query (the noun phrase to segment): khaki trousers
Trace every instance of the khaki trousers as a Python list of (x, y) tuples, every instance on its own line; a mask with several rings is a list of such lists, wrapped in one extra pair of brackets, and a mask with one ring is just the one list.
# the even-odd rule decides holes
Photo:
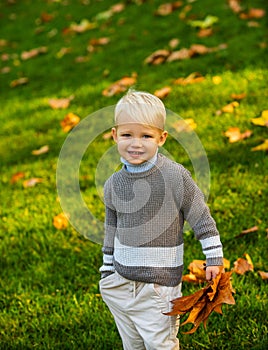
[(179, 317), (175, 316), (167, 316), (162, 313), (167, 312), (171, 309), (171, 300), (181, 296), (181, 284), (175, 287), (168, 287), (150, 283), (136, 282), (124, 278), (116, 272), (100, 280), (100, 291), (103, 299), (109, 308), (115, 320), (120, 335), (122, 340), (124, 350), (175, 350), (179, 349), (179, 341), (177, 337), (179, 326)]

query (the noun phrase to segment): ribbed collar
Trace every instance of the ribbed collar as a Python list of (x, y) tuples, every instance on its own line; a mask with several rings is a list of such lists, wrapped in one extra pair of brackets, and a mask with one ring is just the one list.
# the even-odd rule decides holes
[(149, 160), (141, 164), (137, 165), (130, 164), (129, 162), (122, 157), (121, 156), (121, 161), (124, 165), (125, 169), (129, 172), (134, 173), (138, 173), (147, 171), (151, 169), (156, 163), (157, 162), (158, 150), (157, 150), (154, 156)]

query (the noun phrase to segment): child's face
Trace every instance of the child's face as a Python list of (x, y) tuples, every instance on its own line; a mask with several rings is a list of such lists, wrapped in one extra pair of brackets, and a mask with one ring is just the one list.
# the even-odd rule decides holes
[(167, 131), (162, 131), (154, 127), (142, 124), (136, 123), (128, 123), (124, 124), (120, 124), (117, 128), (113, 128), (112, 132), (114, 140), (117, 144), (119, 154), (126, 160), (131, 164), (138, 165), (143, 163), (151, 159), (155, 155), (157, 148), (165, 143), (167, 136)]

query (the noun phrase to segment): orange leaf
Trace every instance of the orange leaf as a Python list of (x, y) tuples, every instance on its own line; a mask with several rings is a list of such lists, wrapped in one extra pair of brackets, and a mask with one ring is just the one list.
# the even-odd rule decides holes
[(179, 78), (174, 81), (174, 84), (183, 85), (187, 85), (192, 84), (199, 83), (205, 80), (205, 79), (201, 74), (197, 72), (193, 72), (185, 78)]
[(170, 14), (175, 10), (183, 5), (183, 2), (181, 1), (177, 1), (172, 3), (167, 3), (161, 4), (155, 12), (155, 15), (166, 16)]
[(181, 48), (183, 49), (177, 50), (172, 52), (167, 59), (167, 62), (172, 62), (178, 60), (183, 60), (191, 58), (192, 54), (192, 52), (191, 50), (186, 48)]
[(64, 213), (61, 213), (59, 214), (53, 218), (53, 224), (56, 229), (62, 230), (67, 228), (68, 226), (68, 219)]
[(18, 86), (27, 84), (29, 81), (30, 80), (26, 77), (21, 77), (21, 78), (14, 80), (10, 83), (10, 86), (13, 88)]
[(233, 271), (238, 274), (241, 275), (245, 274), (248, 271), (252, 271), (254, 270), (253, 265), (249, 263), (247, 259), (242, 258), (238, 258), (234, 263), (234, 267)]
[(49, 150), (49, 146), (47, 145), (42, 146), (40, 149), (37, 150), (33, 150), (32, 153), (34, 155), (40, 155), (48, 152)]
[(71, 112), (70, 111), (60, 123), (63, 131), (67, 133), (68, 132), (77, 125), (80, 121), (80, 117), (75, 114)]
[(52, 99), (51, 98), (48, 102), (51, 108), (56, 109), (65, 109), (69, 107), (71, 101), (74, 97), (73, 95), (68, 98)]
[(246, 97), (246, 93), (243, 93), (239, 94), (231, 94), (231, 98), (235, 100), (241, 100), (245, 98)]
[(237, 127), (231, 127), (223, 134), (230, 139), (229, 140), (230, 143), (234, 143), (244, 139), (248, 138), (252, 135), (252, 131), (248, 130), (247, 130), (243, 133), (241, 133), (239, 128)]
[(43, 182), (43, 179), (39, 178), (33, 178), (26, 180), (23, 182), (23, 186), (24, 188), (33, 187), (37, 184)]
[(201, 29), (200, 29), (197, 35), (197, 36), (201, 38), (206, 37), (208, 37), (212, 35), (213, 33), (213, 29), (211, 28), (203, 28)]
[(227, 113), (233, 113), (236, 107), (237, 108), (239, 105), (240, 104), (236, 101), (234, 101), (230, 103), (223, 107), (222, 106), (222, 110), (221, 108), (222, 112)]
[(268, 278), (268, 272), (260, 271), (258, 271), (259, 274), (263, 280), (267, 280)]
[(34, 57), (38, 56), (39, 54), (43, 54), (47, 52), (48, 50), (48, 48), (46, 47), (38, 47), (40, 48), (36, 48), (29, 51), (26, 51), (22, 52), (21, 57), (22, 60), (27, 60)]
[(160, 89), (155, 91), (154, 94), (156, 96), (161, 99), (166, 98), (164, 97), (168, 96), (171, 91), (171, 87), (167, 86), (165, 87), (164, 87)]
[(241, 0), (228, 0), (229, 6), (234, 13), (238, 13), (242, 11), (242, 7), (240, 5)]
[(103, 90), (102, 95), (105, 96), (109, 97), (122, 92), (125, 92), (128, 88), (136, 83), (136, 77), (137, 77), (136, 73), (133, 73), (131, 77), (124, 77), (114, 83), (107, 88), (108, 89)]
[(110, 42), (110, 38), (106, 37), (102, 37), (102, 38), (95, 39), (91, 39), (89, 43), (89, 44), (94, 46), (101, 45), (101, 46), (106, 45)]
[(11, 178), (10, 182), (13, 184), (17, 182), (21, 179), (25, 177), (25, 173), (23, 172), (18, 172), (14, 174), (13, 174)]
[(250, 233), (258, 231), (259, 227), (258, 226), (254, 226), (250, 228), (242, 231), (241, 232), (240, 234), (235, 237), (238, 238), (242, 236), (246, 235)]
[(266, 12), (264, 9), (256, 8), (252, 8), (247, 12), (249, 13), (241, 13), (240, 16), (241, 19), (254, 19), (263, 18), (265, 16)]
[(183, 315), (190, 312), (186, 321), (180, 324), (182, 326), (189, 323), (193, 323), (193, 328), (189, 331), (183, 334), (191, 334), (195, 332), (202, 322), (206, 328), (206, 323), (210, 314), (214, 311), (218, 313), (222, 314), (222, 310), (221, 308), (223, 303), (234, 305), (235, 301), (232, 294), (234, 292), (231, 285), (230, 278), (232, 272), (227, 273), (221, 273), (217, 275), (217, 277), (207, 284), (207, 286), (198, 291), (193, 294), (188, 296), (182, 297), (172, 300), (173, 306), (172, 311), (165, 315)]
[(170, 51), (162, 49), (161, 49), (159, 50), (158, 50), (153, 53), (144, 60), (144, 63), (149, 64), (157, 65), (163, 63), (170, 54)]

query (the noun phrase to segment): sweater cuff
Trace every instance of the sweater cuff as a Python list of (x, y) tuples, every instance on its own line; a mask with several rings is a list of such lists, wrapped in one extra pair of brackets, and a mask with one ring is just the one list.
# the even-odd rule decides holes
[(223, 258), (221, 257), (216, 257), (214, 258), (210, 258), (206, 259), (206, 266), (223, 266)]

